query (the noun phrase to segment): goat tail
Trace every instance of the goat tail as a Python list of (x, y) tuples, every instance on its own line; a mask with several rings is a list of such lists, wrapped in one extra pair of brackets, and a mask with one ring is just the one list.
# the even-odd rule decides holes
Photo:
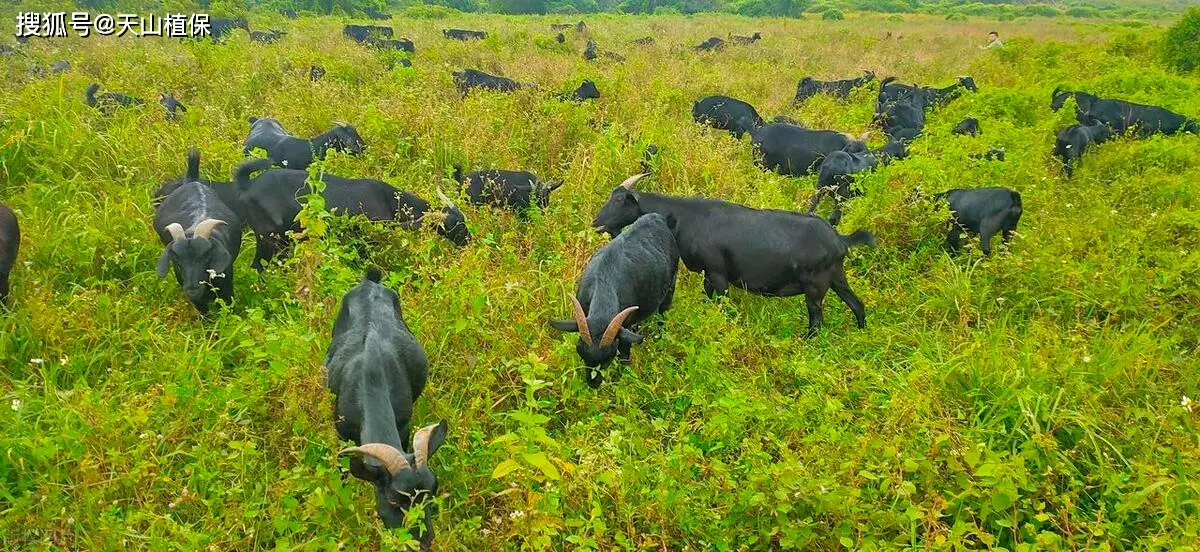
[(92, 83), (85, 91), (85, 98), (87, 105), (91, 107), (95, 107), (97, 103), (95, 96), (95, 94), (98, 90), (100, 86), (98, 83)]
[(371, 265), (366, 270), (364, 274), (363, 281), (370, 281), (376, 283), (380, 283), (382, 276), (382, 272), (377, 266)]
[(1016, 213), (1021, 213), (1023, 210), (1023, 206), (1021, 197), (1020, 193), (1016, 191), (1012, 191), (1011, 194), (1012, 210)]
[(858, 230), (849, 235), (839, 235), (839, 237), (842, 242), (847, 248), (861, 245), (865, 245), (869, 247), (874, 247), (876, 244), (875, 236), (872, 232), (865, 230)]
[(189, 148), (187, 155), (187, 161), (186, 182), (195, 182), (200, 180), (199, 167), (200, 169), (200, 155), (199, 150), (193, 146)]
[(262, 158), (258, 159), (253, 159), (242, 164), (235, 171), (233, 177), (235, 187), (239, 194), (243, 193), (248, 189), (250, 182), (250, 177), (253, 173), (264, 170), (275, 164), (275, 160), (268, 158)]

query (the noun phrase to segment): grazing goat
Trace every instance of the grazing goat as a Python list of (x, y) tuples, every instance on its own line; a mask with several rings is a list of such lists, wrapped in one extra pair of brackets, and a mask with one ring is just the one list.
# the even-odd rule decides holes
[(971, 76), (961, 76), (956, 83), (944, 88), (920, 87), (893, 82), (896, 77), (889, 77), (881, 83), (879, 94), (880, 103), (897, 101), (910, 97), (918, 97), (923, 107), (928, 108), (944, 105), (961, 94), (963, 90), (977, 92), (978, 88)]
[[(467, 176), (467, 195), (473, 205), (493, 205), (506, 207), (516, 212), (523, 218), (527, 219), (530, 207), (534, 205), (540, 210), (544, 210), (548, 207), (551, 193), (563, 185), (563, 181), (543, 182), (531, 172), (493, 169), (473, 172)], [(454, 166), (454, 180), (461, 187), (464, 181), (461, 167)]]
[(670, 308), (673, 298), (680, 255), (673, 232), (674, 220), (657, 212), (639, 217), (622, 233), (595, 253), (588, 262), (578, 283), (576, 294), (572, 296), (573, 318), (568, 320), (550, 320), (551, 326), (559, 331), (579, 333), (576, 350), (585, 365), (585, 380), (590, 387), (597, 388), (603, 381), (602, 369), (619, 355), (620, 362), (628, 363), (632, 345), (642, 342), (643, 336), (635, 332), (640, 323), (657, 313), (664, 313)]
[(323, 66), (318, 64), (315, 64), (310, 66), (310, 74), (309, 74), (311, 82), (316, 82), (322, 79), (326, 73), (326, 71)]
[(847, 99), (854, 88), (864, 86), (875, 79), (875, 73), (871, 71), (865, 71), (864, 76), (859, 78), (830, 81), (819, 81), (806, 76), (798, 82), (794, 103), (800, 103), (818, 94), (825, 93), (830, 94), (840, 99)]
[(1096, 122), (1091, 125), (1074, 124), (1065, 128), (1057, 134), (1054, 153), (1061, 159), (1065, 173), (1068, 178), (1073, 176), (1073, 165), (1077, 164), (1089, 146), (1102, 143), (1110, 139), (1114, 134), (1113, 129), (1102, 122)]
[(952, 129), (952, 133), (956, 135), (968, 135), (973, 137), (982, 133), (980, 128), (978, 119), (973, 117), (967, 117)]
[(718, 37), (711, 37), (693, 48), (694, 50), (701, 51), (715, 51), (723, 50), (726, 44), (726, 42)]
[(972, 159), (992, 161), (993, 160), (1001, 161), (1001, 162), (1005, 161), (1005, 150), (998, 148), (990, 148), (987, 152), (981, 153), (972, 153), (968, 155)]
[(750, 133), (752, 146), (759, 166), (783, 175), (801, 176), (809, 174), (817, 170), (824, 157), (836, 151), (845, 151), (855, 153), (866, 151), (865, 134), (856, 139), (844, 133), (831, 130), (813, 130), (786, 123), (773, 123), (753, 129)]
[(1020, 193), (1000, 186), (974, 189), (953, 189), (933, 196), (934, 201), (945, 201), (948, 205), (952, 215), (946, 246), (951, 255), (956, 255), (960, 248), (960, 238), (963, 231), (980, 235), (983, 254), (990, 255), (991, 249), (991, 239), (997, 232), (1001, 232), (1003, 243), (1009, 243), (1023, 211)]
[(475, 69), (465, 69), (452, 73), (452, 79), (461, 95), (466, 96), (471, 90), (476, 88), (500, 92), (509, 92), (516, 91), (524, 86), (509, 78), (489, 74)]
[(177, 120), (178, 114), (180, 112), (187, 113), (187, 107), (171, 95), (160, 94), (160, 104), (166, 109), (166, 120), (173, 121)]
[(233, 298), (234, 264), (240, 248), (243, 223), (239, 216), (224, 203), (213, 189), (199, 182), (190, 182), (177, 187), (156, 208), (154, 227), (165, 248), (157, 266), (157, 275), (164, 278), (173, 265), (176, 278), (187, 298), (202, 315), (207, 314), (212, 301), (219, 299), (231, 305)]
[(272, 118), (263, 118), (251, 117), (250, 133), (244, 142), (243, 154), (248, 156), (253, 149), (258, 148), (265, 150), (267, 156), (278, 161), (282, 167), (294, 169), (305, 169), (315, 160), (324, 159), (330, 149), (355, 155), (361, 154), (367, 145), (352, 125), (337, 122), (329, 131), (309, 139), (304, 139), (286, 133), (280, 123)]
[(407, 451), (415, 402), (424, 390), (428, 375), (428, 360), (424, 349), (405, 323), (399, 297), (396, 292), (381, 284), (381, 273), (373, 268), (367, 270), (361, 282), (344, 295), (333, 329), (333, 337), (324, 362), (329, 390), (335, 395), (335, 427), (340, 439), (356, 443), (338, 454), (351, 454), (350, 470), (353, 476), (375, 486), (377, 514), (386, 528), (403, 527), (409, 509), (424, 509), (421, 550), (429, 550), (433, 539), (433, 510), (428, 508), (438, 493), (438, 479), (427, 463), (445, 441), (448, 426), (444, 421), (419, 429), (413, 437), (411, 450)]
[(695, 122), (728, 131), (736, 138), (740, 140), (743, 135), (763, 125), (764, 121), (752, 105), (746, 102), (727, 96), (716, 95), (703, 98), (693, 104), (692, 113)]
[[(445, 206), (439, 214), (432, 213), (428, 202), (415, 195), (398, 189), (384, 182), (371, 179), (349, 179), (326, 174), (321, 178), (325, 185), (322, 195), (329, 211), (346, 216), (362, 215), (371, 221), (395, 221), (407, 230), (416, 230), (427, 224), (433, 225), (437, 232), (458, 246), (464, 246), (471, 240), (463, 213), (439, 190), (438, 194)], [(272, 259), (291, 243), (286, 232), (301, 230), (296, 218), (302, 208), (299, 198), (309, 191), (307, 171), (290, 169), (267, 170), (254, 179), (250, 178), (253, 173), (264, 170), (274, 163), (272, 159), (256, 159), (243, 164), (234, 172), (234, 182), (240, 201), (247, 215), (246, 220), (256, 234), (256, 252), (252, 267), (263, 271), (263, 261)]]
[(830, 225), (836, 227), (842, 215), (842, 203), (856, 194), (849, 188), (854, 181), (854, 173), (874, 171), (879, 164), (888, 165), (892, 160), (905, 158), (908, 153), (904, 143), (900, 141), (893, 141), (878, 150), (865, 152), (836, 151), (827, 155), (822, 162), (818, 172), (817, 191), (812, 197), (808, 214), (814, 214), (822, 198), (827, 194), (832, 193), (835, 201), (835, 206), (829, 221)]
[(655, 44), (655, 38), (648, 36), (633, 40), (633, 44), (640, 46), (650, 46)]
[(366, 25), (346, 24), (343, 29), (343, 35), (361, 44), (368, 41), (376, 35), (389, 39), (393, 37), (394, 32), (391, 27), (383, 26)]
[(580, 102), (593, 99), (599, 99), (601, 96), (599, 91), (594, 82), (590, 80), (584, 80), (577, 89), (569, 93), (555, 93), (554, 97), (561, 100)]
[(557, 33), (555, 37), (555, 41), (560, 44), (564, 44), (566, 39), (564, 34), (560, 32), (558, 33)]
[(1076, 116), (1079, 123), (1087, 125), (1097, 122), (1103, 123), (1119, 134), (1133, 128), (1139, 136), (1143, 137), (1158, 133), (1169, 135), (1181, 132), (1200, 133), (1200, 127), (1196, 121), (1158, 106), (1144, 105), (1116, 99), (1102, 99), (1084, 92), (1063, 90), (1056, 88), (1052, 93), (1051, 109), (1057, 112), (1064, 104), (1066, 99), (1073, 96), (1076, 101)]
[(0, 202), (0, 306), (7, 304), (10, 288), (9, 279), (11, 271), (15, 265), (20, 243), (20, 233), (18, 221), (14, 212), (7, 206)]
[(232, 34), (235, 29), (240, 28), (249, 32), (248, 21), (244, 18), (237, 18), (233, 19), (227, 18), (213, 18), (210, 22), (210, 37), (213, 42), (217, 42)]
[(123, 107), (142, 106), (146, 103), (141, 99), (117, 92), (107, 92), (102, 94), (97, 97), (96, 93), (99, 89), (100, 85), (97, 83), (92, 83), (85, 91), (85, 100), (88, 106), (98, 108), (103, 112), (108, 113), (114, 108), (119, 107)]
[(251, 31), (249, 36), (252, 42), (267, 44), (273, 43), (281, 39), (287, 33), (283, 31), (277, 31), (274, 30), (270, 31)]
[(629, 178), (614, 190), (592, 223), (593, 227), (615, 236), (625, 227), (647, 213), (659, 213), (677, 220), (674, 232), (683, 263), (691, 272), (704, 272), (704, 290), (709, 297), (726, 294), (730, 284), (763, 296), (784, 297), (805, 294), (809, 314), (808, 335), (815, 335), (822, 325), (824, 296), (830, 287), (853, 311), (858, 327), (865, 327), (865, 307), (848, 285), (842, 264), (850, 246), (875, 243), (871, 232), (861, 230), (847, 236), (840, 235), (824, 220), (811, 215), (779, 210), (762, 210), (712, 199), (679, 197), (636, 191), (632, 188), (646, 173)]
[(362, 10), (369, 18), (377, 20), (384, 20), (392, 18), (392, 14), (380, 11), (376, 7), (372, 6), (367, 7)]
[(760, 32), (756, 32), (749, 36), (729, 35), (730, 41), (739, 45), (749, 45), (761, 39), (762, 37)]
[(486, 39), (488, 33), (483, 31), (452, 29), (443, 29), (443, 34), (445, 38), (459, 40)]
[(168, 196), (182, 185), (194, 182), (198, 182), (214, 190), (225, 205), (235, 212), (242, 221), (246, 220), (245, 214), (233, 183), (229, 181), (213, 181), (202, 178), (200, 174), (200, 165), (201, 157), (198, 149), (191, 147), (188, 151), (186, 159), (186, 172), (183, 177), (163, 184), (152, 196), (152, 205), (156, 207)]
[(66, 71), (70, 69), (70, 63), (65, 60), (58, 60), (52, 65), (51, 70), (51, 74), (59, 74)]

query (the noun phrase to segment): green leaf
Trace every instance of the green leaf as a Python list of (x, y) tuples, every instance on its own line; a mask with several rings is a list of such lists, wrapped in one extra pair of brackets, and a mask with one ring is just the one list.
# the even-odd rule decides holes
[(840, 543), (844, 546), (849, 549), (853, 548), (855, 543), (853, 539), (844, 536), (839, 538)]
[(492, 479), (500, 479), (520, 468), (520, 464), (514, 460), (510, 459), (500, 462), (495, 468), (492, 473)]
[(529, 453), (523, 455), (524, 459), (532, 465), (540, 469), (547, 478), (555, 480), (559, 480), (561, 476), (558, 470), (548, 458), (542, 453)]

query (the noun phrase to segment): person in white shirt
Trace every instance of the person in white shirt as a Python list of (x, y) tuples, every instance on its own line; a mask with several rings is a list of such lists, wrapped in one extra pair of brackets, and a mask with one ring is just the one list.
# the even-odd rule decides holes
[(988, 32), (989, 43), (985, 46), (979, 47), (982, 49), (989, 49), (1003, 46), (1003, 44), (999, 37), (998, 32), (994, 31)]

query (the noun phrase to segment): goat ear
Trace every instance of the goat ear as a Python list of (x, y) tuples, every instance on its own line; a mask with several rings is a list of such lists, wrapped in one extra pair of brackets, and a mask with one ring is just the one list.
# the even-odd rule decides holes
[(212, 257), (211, 255), (210, 263), (213, 268), (219, 272), (223, 272), (225, 267), (231, 266), (232, 258), (230, 253), (223, 244), (213, 242)]
[(619, 338), (623, 341), (633, 344), (641, 343), (645, 337), (641, 335), (625, 328), (621, 328), (619, 334)]
[(161, 256), (157, 264), (157, 274), (159, 278), (165, 277), (169, 269), (169, 256), (170, 250), (168, 245)]
[(578, 324), (575, 320), (550, 320), (549, 322), (550, 326), (559, 331), (571, 333), (575, 333), (579, 331)]

